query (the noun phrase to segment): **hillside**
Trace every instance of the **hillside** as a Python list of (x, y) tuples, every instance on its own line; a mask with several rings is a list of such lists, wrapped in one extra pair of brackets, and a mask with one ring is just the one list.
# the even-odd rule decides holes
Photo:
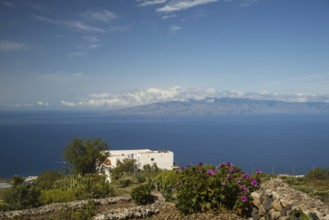
[(205, 115), (219, 115), (242, 114), (280, 114), (303, 113), (329, 113), (329, 103), (319, 102), (287, 102), (272, 100), (257, 100), (237, 98), (222, 98), (218, 99), (191, 100), (185, 101), (175, 101), (155, 103), (108, 112), (111, 114), (116, 115), (123, 115), (127, 116), (131, 115), (162, 116), (168, 115), (172, 116)]

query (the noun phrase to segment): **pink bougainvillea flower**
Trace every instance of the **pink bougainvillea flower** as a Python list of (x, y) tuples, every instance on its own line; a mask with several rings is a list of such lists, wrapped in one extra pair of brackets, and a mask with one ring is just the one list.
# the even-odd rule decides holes
[(230, 171), (232, 173), (234, 170), (233, 166), (232, 168), (231, 166), (229, 169), (229, 173)]
[(257, 184), (258, 184), (256, 180), (252, 179), (251, 182), (251, 183), (253, 186), (257, 186)]
[(245, 173), (243, 175), (242, 173), (242, 178), (246, 178), (245, 179), (249, 178), (249, 175)]
[(242, 189), (247, 192), (249, 192), (249, 190), (246, 186), (242, 185), (241, 184), (240, 189)]
[(221, 183), (222, 186), (225, 186), (226, 184), (225, 180), (224, 182), (223, 180)]
[(236, 178), (236, 180), (239, 184), (241, 180), (240, 179), (240, 178)]
[(216, 173), (216, 171), (214, 170), (207, 170), (207, 175), (209, 175), (214, 176)]
[(247, 196), (243, 195), (241, 198), (241, 200), (243, 203), (247, 201), (248, 200)]
[(225, 163), (230, 166), (232, 166), (232, 163), (230, 162)]
[(256, 169), (256, 174), (260, 174), (262, 171), (260, 169)]
[(229, 175), (226, 176), (227, 179), (231, 179), (232, 177)]

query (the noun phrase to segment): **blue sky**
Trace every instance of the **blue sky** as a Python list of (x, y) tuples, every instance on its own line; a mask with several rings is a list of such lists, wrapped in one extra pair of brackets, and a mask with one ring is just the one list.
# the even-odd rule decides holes
[(43, 1), (0, 0), (0, 108), (27, 108), (36, 107), (59, 108), (120, 107), (172, 100), (201, 99), (209, 97), (238, 97), (274, 99), (290, 101), (329, 101), (329, 1), (325, 0), (95, 0), (67, 0)]

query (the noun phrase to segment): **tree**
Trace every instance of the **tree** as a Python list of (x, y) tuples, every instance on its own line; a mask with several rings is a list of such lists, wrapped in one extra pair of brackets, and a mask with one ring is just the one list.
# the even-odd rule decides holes
[(75, 137), (70, 144), (67, 145), (64, 151), (64, 159), (70, 163), (74, 173), (76, 174), (80, 174), (84, 175), (88, 173), (95, 173), (98, 166), (105, 160), (108, 155), (101, 152), (108, 149), (108, 145), (107, 142), (99, 138), (93, 139), (85, 139), (84, 142), (81, 138)]
[(112, 179), (117, 180), (126, 175), (131, 176), (132, 176), (137, 169), (135, 164), (135, 160), (134, 159), (126, 158), (121, 161), (119, 159), (116, 164), (116, 167), (114, 168), (110, 171)]

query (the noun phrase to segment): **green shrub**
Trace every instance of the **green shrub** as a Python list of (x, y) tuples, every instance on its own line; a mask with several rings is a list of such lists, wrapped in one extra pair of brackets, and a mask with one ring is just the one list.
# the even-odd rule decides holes
[(251, 192), (257, 189), (260, 183), (257, 177), (253, 178), (242, 172), (240, 168), (231, 164), (230, 162), (223, 164), (221, 164), (219, 168), (206, 170), (201, 163), (197, 166), (188, 167), (180, 171), (178, 185), (176, 188), (177, 192), (177, 201), (176, 206), (181, 213), (186, 214), (191, 214), (195, 212), (199, 212), (214, 211), (222, 209), (231, 210), (240, 210), (240, 213), (247, 215), (250, 211), (252, 203), (252, 198), (250, 195)]
[(90, 201), (86, 206), (76, 209), (70, 210), (63, 210), (61, 211), (59, 219), (62, 220), (69, 220), (76, 219), (83, 220), (87, 220), (91, 219), (95, 214), (96, 216), (96, 205), (94, 201)]
[(134, 202), (139, 205), (144, 205), (150, 203), (151, 203), (154, 201), (154, 197), (151, 193), (151, 189), (149, 185), (142, 185), (133, 189), (131, 193), (131, 196)]
[(173, 201), (174, 199), (173, 191), (174, 191), (176, 184), (177, 186), (178, 178), (179, 176), (177, 171), (173, 170), (169, 170), (171, 171), (164, 171), (159, 174), (154, 178), (154, 182), (153, 184), (156, 189), (161, 192), (164, 197), (165, 197), (166, 201)]
[(0, 213), (1, 211), (5, 211), (9, 210), (8, 204), (1, 200), (0, 201)]
[(119, 179), (118, 182), (119, 187), (121, 188), (125, 188), (129, 186), (129, 185), (133, 183), (133, 180), (130, 178), (122, 178), (124, 179)]
[(98, 198), (102, 198), (110, 196), (114, 196), (115, 194), (114, 188), (105, 180), (105, 177), (97, 174), (87, 174), (89, 175), (81, 176), (77, 177), (78, 183), (75, 188), (76, 196), (79, 199)]
[(41, 189), (46, 190), (50, 189), (54, 187), (54, 183), (60, 179), (63, 178), (63, 175), (55, 171), (44, 171), (36, 180), (36, 185), (40, 187)]
[(329, 169), (327, 168), (315, 168), (311, 170), (306, 174), (306, 178), (308, 179), (312, 179), (321, 180), (329, 179)]
[(83, 176), (81, 175), (77, 175), (67, 176), (58, 180), (54, 185), (54, 188), (59, 189), (65, 191), (74, 191), (76, 199), (100, 198), (102, 198), (115, 195), (115, 191), (113, 187), (107, 182), (106, 183), (105, 177), (97, 174), (87, 174)]
[(15, 210), (31, 208), (36, 207), (40, 205), (39, 198), (40, 192), (39, 188), (34, 185), (36, 184), (26, 184), (22, 182), (20, 177), (15, 176), (13, 179), (13, 186), (9, 188), (4, 189), (2, 193), (2, 196), (4, 201), (7, 205), (6, 204), (6, 209), (11, 210)]
[(52, 189), (48, 190), (42, 191), (40, 198), (41, 203), (45, 205), (45, 204), (56, 203), (72, 201), (76, 199), (76, 195), (75, 197), (76, 192), (73, 190), (67, 190), (55, 189)]

